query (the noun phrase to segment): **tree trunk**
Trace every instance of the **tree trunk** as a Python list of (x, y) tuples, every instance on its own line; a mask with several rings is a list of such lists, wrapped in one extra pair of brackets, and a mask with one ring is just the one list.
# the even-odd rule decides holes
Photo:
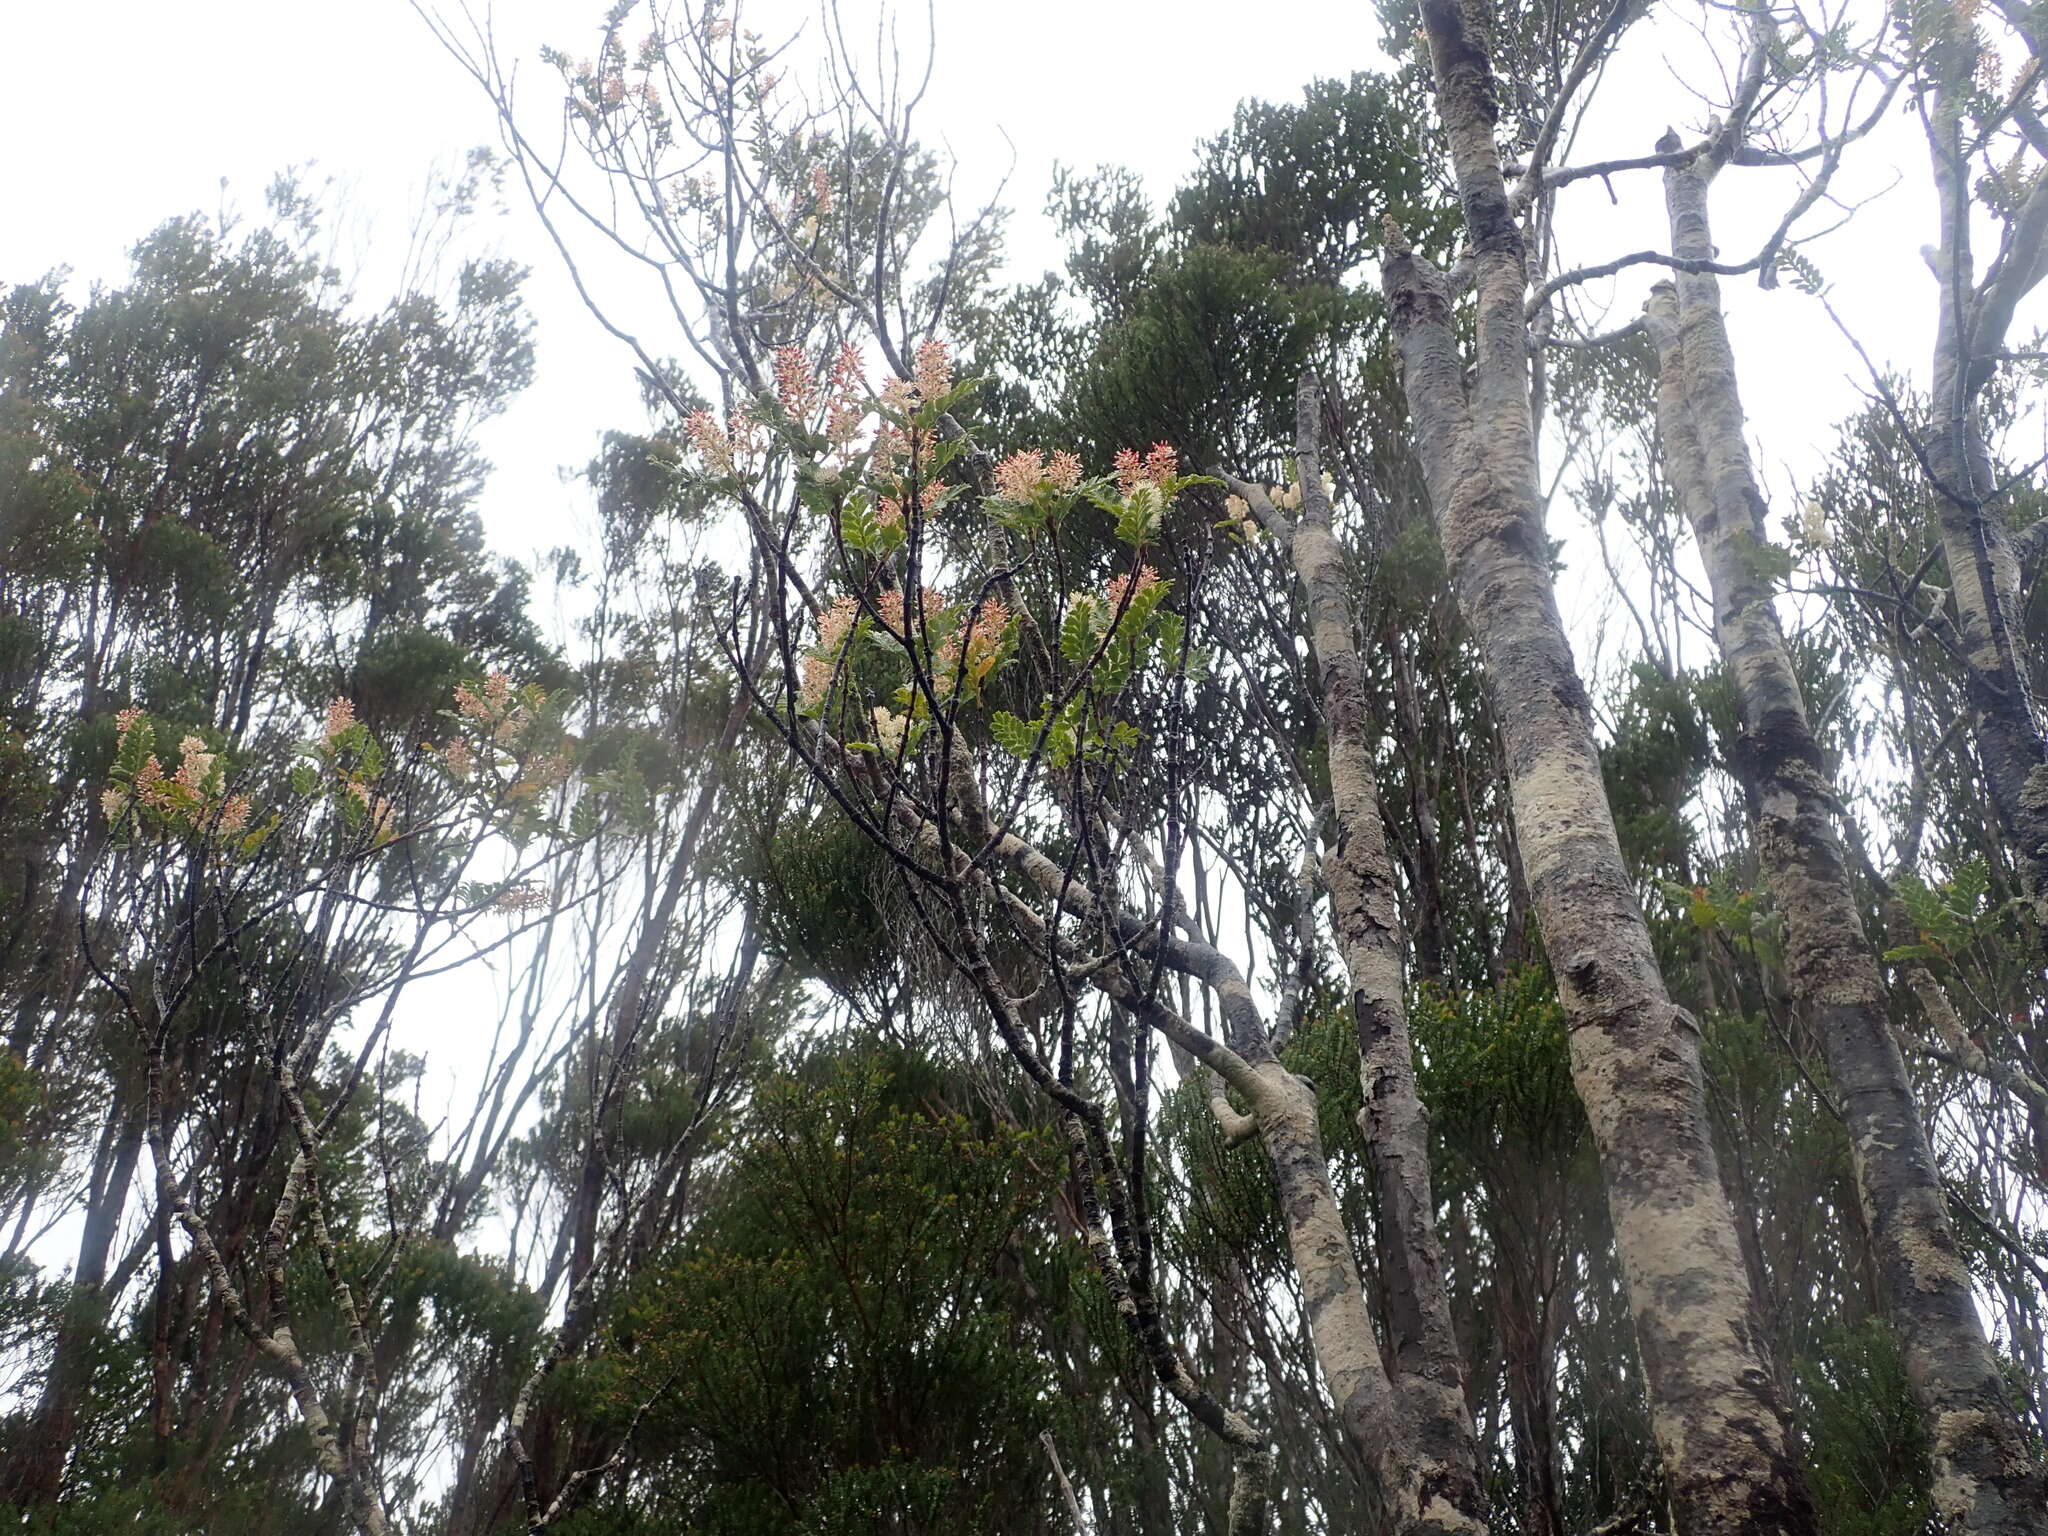
[(1405, 943), (1377, 788), (1365, 707), (1365, 683), (1344, 553), (1334, 534), (1316, 446), (1320, 409), (1313, 376), (1303, 375), (1297, 402), (1297, 467), (1304, 498), (1302, 516), (1285, 534), (1288, 554), (1306, 600), (1328, 746), (1334, 838), (1321, 861), (1336, 943), (1350, 984), (1363, 1094), (1358, 1124), (1368, 1146), (1379, 1200), (1394, 1391), (1417, 1448), (1448, 1503), (1479, 1529), (1485, 1526), (1488, 1504), (1479, 1478), (1475, 1430), (1465, 1403), (1462, 1363), (1446, 1294), (1429, 1167), (1429, 1123), (1417, 1089), (1405, 1005)]
[[(1786, 963), (1795, 1004), (1822, 1038), (1850, 1137), (1859, 1194), (1877, 1257), (1883, 1292), (1914, 1392), (1928, 1423), (1937, 1508), (1952, 1530), (2002, 1536), (2048, 1531), (2042, 1473), (2007, 1402), (1947, 1211), (1941, 1184), (1889, 1019), (1883, 978), (1866, 940), (1833, 817), (1839, 804), (1812, 729), (1760, 555), (1769, 545), (1765, 501), (1750, 463), (1732, 357), (1714, 274), (1681, 272), (1653, 292), (1648, 318), (1659, 361), (1658, 423), (1667, 475), (1694, 530), (1712, 591), (1717, 639), (1735, 690), (1741, 727), (1734, 765), (1749, 808), (1762, 872), (1786, 923)], [(1705, 192), (1716, 165), (1704, 157), (1665, 172), (1674, 256), (1712, 258)]]
[(1328, 1175), (1314, 1095), (1307, 1085), (1270, 1059), (1254, 1068), (1263, 1081), (1257, 1111), (1259, 1133), (1274, 1171), (1277, 1192), (1318, 1363), (1347, 1435), (1364, 1451), (1377, 1476), (1391, 1531), (1409, 1536), (1484, 1536), (1483, 1500), (1470, 1459), (1442, 1455), (1425, 1438), (1427, 1427), (1414, 1422), (1415, 1407), (1392, 1385), (1383, 1366), (1351, 1240)]
[(107, 1159), (96, 1172), (87, 1200), (71, 1292), (53, 1342), (51, 1362), (30, 1431), (7, 1476), (6, 1493), (9, 1501), (27, 1508), (56, 1501), (91, 1381), (92, 1359), (112, 1298), (104, 1293), (110, 1254), (126, 1205), (143, 1144), (143, 1127), (136, 1107), (125, 1094), (118, 1094), (108, 1113), (109, 1124), (122, 1127), (109, 1145)]
[(1668, 999), (1607, 804), (1589, 709), (1555, 602), (1537, 478), (1528, 360), (1524, 239), (1511, 213), (1493, 133), (1497, 108), (1491, 63), (1459, 0), (1424, 0), (1422, 11), (1464, 214), (1476, 285), (1477, 356), (1469, 395), (1446, 283), (1391, 226), (1383, 277), (1427, 485), (1463, 615), (1478, 641), (1507, 749), (1511, 805), (1533, 906), (1569, 1022), (1573, 1076), (1596, 1139), (1649, 1390), (1651, 1413), (1681, 1529), (1690, 1536), (1812, 1532), (1815, 1513), (1794, 1456), (1788, 1415), (1760, 1337), (1733, 1221), (1709, 1141), (1696, 1023)]
[(2002, 836), (2015, 861), (2037, 926), (2048, 932), (2048, 751), (2024, 647), (2020, 563), (1998, 513), (1996, 479), (1977, 404), (2020, 298), (2039, 282), (2048, 261), (2048, 189), (2038, 180), (2011, 224), (2012, 242), (1976, 287), (1971, 239), (1972, 179), (1963, 116), (1978, 44), (1967, 23), (1950, 17), (1930, 52), (1934, 85), (1928, 135), (1941, 225), (1939, 243), (1930, 253), (1940, 291), (1925, 463), (1932, 479), (1938, 526), (1967, 670), (1974, 742)]

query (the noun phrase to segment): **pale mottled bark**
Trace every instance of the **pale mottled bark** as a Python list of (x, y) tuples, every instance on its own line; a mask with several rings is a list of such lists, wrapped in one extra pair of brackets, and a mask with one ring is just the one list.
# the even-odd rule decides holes
[[(1734, 763), (1752, 818), (1761, 868), (1786, 925), (1785, 954), (1794, 1000), (1823, 1040), (1850, 1140), (1860, 1198), (1907, 1373), (1928, 1427), (1938, 1512), (1954, 1531), (2003, 1536), (2048, 1530), (2041, 1471), (2003, 1395), (1996, 1362), (1976, 1308), (1933, 1158), (1889, 1019), (1884, 982), (1863, 930), (1834, 818), (1837, 801), (1773, 603), (1771, 581), (1759, 557), (1769, 543), (1765, 501), (1749, 458), (1733, 361), (1713, 273), (1680, 271), (1674, 282), (1658, 285), (1647, 309), (1659, 361), (1658, 424), (1667, 476), (1695, 533), (1712, 592), (1717, 637), (1735, 692), (1741, 727)], [(1665, 171), (1674, 256), (1707, 258), (1713, 251), (1705, 197), (1715, 165), (1710, 153)]]
[(1569, 1021), (1573, 1076), (1596, 1139), (1648, 1385), (1652, 1417), (1680, 1527), (1689, 1536), (1812, 1531), (1814, 1512), (1794, 1456), (1787, 1412), (1767, 1356), (1708, 1131), (1695, 1023), (1668, 999), (1606, 801), (1589, 708), (1556, 606), (1537, 482), (1528, 364), (1527, 275), (1522, 233), (1511, 215), (1494, 138), (1495, 86), (1480, 27), (1470, 24), (1459, 0), (1424, 0), (1423, 16), (1464, 213), (1476, 304), (1476, 353), (1469, 390), (1446, 282), (1391, 229), (1383, 276), (1430, 498), (1462, 611), (1478, 641), (1505, 743), (1516, 832), (1539, 925)]
[[(1214, 1042), (1121, 985), (1113, 969), (1095, 973), (1096, 983), (1194, 1056), (1243, 1097), (1271, 1167), (1316, 1359), (1344, 1430), (1373, 1466), (1390, 1528), (1403, 1536), (1481, 1536), (1486, 1528), (1469, 1457), (1462, 1462), (1442, 1454), (1417, 1431), (1415, 1405), (1398, 1393), (1383, 1364), (1364, 1284), (1325, 1159), (1314, 1091), (1274, 1057), (1266, 1024), (1238, 966), (1220, 951), (1189, 938), (1156, 939), (1165, 964), (1210, 988), (1224, 1021), (1228, 1044)], [(1043, 852), (1013, 834), (998, 840), (996, 852), (1048, 898), (1104, 922), (1125, 942), (1142, 942), (1149, 926), (1132, 913), (1111, 913)], [(1241, 1120), (1225, 1125), (1242, 1133)]]
[(1396, 1391), (1383, 1366), (1351, 1240), (1328, 1176), (1313, 1090), (1271, 1060), (1254, 1069), (1261, 1083), (1254, 1103), (1262, 1140), (1272, 1166), (1295, 1269), (1322, 1374), (1348, 1435), (1372, 1458), (1391, 1529), (1420, 1536), (1479, 1536), (1488, 1528), (1474, 1505), (1482, 1502), (1469, 1458), (1462, 1462), (1425, 1443), (1408, 1393)]
[(1462, 1363), (1444, 1284), (1429, 1165), (1429, 1124), (1416, 1084), (1405, 1004), (1405, 948), (1392, 862), (1386, 842), (1364, 700), (1364, 674), (1344, 552), (1335, 535), (1316, 445), (1319, 411), (1313, 376), (1303, 375), (1297, 402), (1297, 480), (1303, 491), (1301, 517), (1290, 523), (1254, 485), (1232, 481), (1236, 491), (1256, 500), (1259, 517), (1280, 536), (1305, 599), (1326, 734), (1334, 834), (1320, 864), (1336, 945), (1350, 985), (1363, 1095), (1358, 1124), (1367, 1144), (1380, 1203), (1388, 1334), (1393, 1356), (1392, 1387), (1427, 1484), (1477, 1527), (1485, 1525), (1488, 1504), (1479, 1479), (1475, 1431), (1465, 1396)]
[[(328, 1411), (293, 1330), (286, 1301), (289, 1237), (302, 1200), (319, 1207), (316, 1152), (302, 1145), (288, 1173), (262, 1246), (261, 1267), (267, 1284), (272, 1320), (259, 1323), (251, 1314), (208, 1227), (181, 1190), (174, 1175), (162, 1120), (164, 1065), (160, 1040), (150, 1050), (146, 1138), (155, 1174), (157, 1198), (185, 1230), (229, 1320), (286, 1383), (312, 1443), (317, 1466), (342, 1490), (352, 1521), (363, 1536), (387, 1536), (391, 1529), (371, 1464), (371, 1414), (352, 1415), (339, 1427)], [(343, 1303), (353, 1341), (362, 1333), (351, 1298), (344, 1294), (336, 1298)], [(331, 1245), (324, 1245), (323, 1262), (332, 1265)]]
[(1963, 112), (1978, 43), (1966, 23), (1950, 19), (1930, 53), (1934, 87), (1928, 121), (1931, 157), (1941, 223), (1939, 244), (1928, 251), (1940, 291), (1925, 457), (1968, 679), (1974, 742), (2003, 838), (2014, 859), (2037, 924), (2048, 932), (2048, 740), (2033, 689), (2023, 630), (2020, 561), (1996, 500), (1997, 484), (1978, 404), (2018, 302), (2048, 271), (2048, 180), (2038, 181), (2010, 222), (2011, 244), (1978, 285), (1971, 242), (1972, 177)]
[(1039, 1438), (1051, 1466), (1073, 1529), (1077, 1534), (1087, 1531), (1087, 1523), (1077, 1496), (1058, 1455), (1055, 1439), (1049, 1430), (1041, 1431)]

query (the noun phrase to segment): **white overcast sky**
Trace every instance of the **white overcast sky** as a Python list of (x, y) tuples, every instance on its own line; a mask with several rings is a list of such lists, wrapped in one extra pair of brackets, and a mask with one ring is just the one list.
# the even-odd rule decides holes
[[(223, 176), (241, 207), (259, 210), (263, 188), (277, 170), (310, 161), (348, 186), (359, 220), (352, 246), (372, 298), (378, 260), (401, 250), (429, 168), (496, 136), (480, 91), (446, 59), (405, 0), (312, 5), (300, 0), (69, 0), (56, 4), (0, 3), (1, 281), (21, 281), (66, 264), (83, 280), (118, 278), (128, 244), (168, 215), (219, 206)], [(1053, 163), (1128, 162), (1168, 187), (1196, 140), (1224, 125), (1241, 96), (1292, 94), (1312, 71), (1351, 70), (1374, 58), (1367, 8), (1282, 0), (1258, 6), (1255, 24), (1241, 5), (1080, 3), (1066, 0), (1015, 6), (938, 0), (936, 19), (943, 67), (925, 116), (925, 133), (958, 153), (965, 187), (986, 188), (1010, 166), (1024, 268), (1033, 274), (1057, 254), (1038, 212)], [(529, 297), (539, 322), (539, 380), (488, 439), (500, 472), (487, 495), (486, 518), (507, 554), (554, 542), (567, 498), (553, 471), (587, 458), (597, 432), (638, 418), (627, 358), (589, 322), (529, 214), (517, 209), (497, 227), (503, 248), (535, 269)], [(551, 100), (536, 53), (543, 41), (589, 55), (602, 5), (591, 0), (499, 0), (494, 21), (535, 105)], [(755, 0), (748, 23), (772, 39), (813, 20), (816, 7), (801, 0)]]
[[(429, 169), (495, 137), (481, 94), (441, 53), (404, 0), (312, 5), (300, 0), (84, 0), (39, 4), (0, 5), (1, 281), (20, 281), (65, 264), (83, 281), (119, 277), (127, 244), (165, 217), (232, 199), (253, 210), (278, 169), (310, 162), (348, 187), (355, 216), (343, 254), (369, 298), (404, 239)], [(1052, 0), (1012, 5), (935, 0), (940, 65), (922, 131), (957, 153), (963, 189), (981, 191), (1010, 166), (1017, 273), (1032, 277), (1058, 254), (1039, 211), (1053, 164), (1130, 164), (1163, 196), (1189, 162), (1195, 141), (1224, 127), (1240, 98), (1290, 98), (1311, 78), (1372, 66), (1379, 58), (1371, 7), (1320, 0)], [(583, 314), (529, 213), (517, 208), (493, 227), (502, 249), (534, 267), (530, 298), (539, 322), (539, 382), (489, 434), (498, 466), (485, 514), (498, 547), (517, 556), (558, 541), (571, 500), (554, 471), (586, 458), (598, 431), (634, 420), (637, 408), (625, 359)], [(1929, 227), (1923, 152), (1906, 122), (1870, 147), (1840, 184), (1861, 195), (1903, 177), (1897, 188), (1815, 252), (1879, 360), (1922, 368), (1931, 319), (1931, 282), (1914, 253)], [(1808, 299), (1736, 279), (1728, 294), (1764, 464), (1779, 480), (1808, 471), (1835, 421), (1854, 404), (1855, 361)], [(1657, 33), (1631, 43), (1588, 133), (1602, 154), (1641, 152), (1669, 121), (1696, 128), (1703, 110), (1674, 83), (1667, 59), (1688, 46), (1686, 5)], [(601, 5), (594, 0), (499, 0), (495, 24), (536, 105), (550, 98), (536, 54), (544, 41), (587, 55)], [(1654, 176), (1637, 176), (1614, 206), (1598, 182), (1584, 186), (1574, 260), (1591, 260), (1658, 239), (1662, 203)], [(1728, 176), (1715, 197), (1724, 250), (1747, 251), (1743, 231), (1773, 218), (1785, 188), (1772, 178)], [(814, 20), (808, 0), (755, 0), (748, 21), (771, 38)], [(1620, 315), (1633, 314), (1651, 277), (1642, 268), (1605, 287)], [(922, 32), (922, 15), (906, 5), (908, 31)]]

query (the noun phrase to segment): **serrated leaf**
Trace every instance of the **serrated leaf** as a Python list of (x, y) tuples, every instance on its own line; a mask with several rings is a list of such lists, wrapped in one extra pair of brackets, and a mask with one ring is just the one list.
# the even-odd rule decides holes
[(1025, 722), (1007, 711), (994, 711), (989, 718), (990, 734), (995, 744), (1011, 755), (1021, 760), (1029, 758), (1036, 746), (1039, 730), (1037, 725)]
[(1783, 584), (1792, 574), (1795, 564), (1794, 558), (1790, 551), (1778, 545), (1743, 535), (1737, 538), (1736, 547), (1744, 563), (1756, 578), (1775, 587)]
[(1185, 624), (1180, 615), (1169, 611), (1160, 615), (1155, 630), (1155, 644), (1157, 653), (1163, 663), (1170, 666), (1176, 664), (1179, 660), (1185, 637)]
[(1065, 716), (1055, 722), (1047, 733), (1046, 760), (1054, 768), (1063, 768), (1072, 762), (1076, 748), (1076, 734), (1073, 726)]
[(875, 554), (879, 547), (878, 531), (868, 497), (863, 493), (855, 493), (841, 508), (839, 514), (839, 527), (840, 537), (846, 545), (866, 554)]
[(1019, 504), (989, 500), (983, 504), (992, 520), (1005, 529), (1022, 534), (1032, 534), (1042, 529), (1048, 521), (1049, 509), (1037, 504)]
[(799, 479), (798, 490), (800, 499), (806, 509), (819, 516), (830, 516), (837, 502), (840, 489), (839, 485), (825, 485), (809, 474)]
[(1989, 888), (1990, 880), (1988, 865), (1981, 857), (1972, 857), (1957, 869), (1948, 884), (1948, 904), (1952, 910), (1965, 917), (1975, 917)]
[(1098, 479), (1085, 482), (1079, 487), (1081, 495), (1096, 507), (1114, 517), (1120, 515), (1124, 507), (1123, 499), (1111, 482)]
[(1157, 529), (1164, 513), (1164, 502), (1156, 488), (1142, 482), (1122, 503), (1117, 512), (1115, 535), (1121, 542), (1137, 547), (1143, 546)]
[(1080, 666), (1086, 664), (1095, 651), (1098, 638), (1093, 622), (1093, 601), (1073, 603), (1061, 622), (1059, 640), (1061, 654), (1071, 665)]

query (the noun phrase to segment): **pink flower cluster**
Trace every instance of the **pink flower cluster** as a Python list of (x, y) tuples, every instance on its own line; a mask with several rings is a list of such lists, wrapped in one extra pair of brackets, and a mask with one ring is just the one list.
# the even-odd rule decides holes
[[(875, 607), (885, 625), (898, 634), (905, 633), (905, 615), (906, 595), (900, 588), (879, 594), (875, 601)], [(927, 587), (922, 590), (921, 601), (916, 617), (926, 625), (947, 607), (949, 600), (939, 589)]]
[(551, 894), (544, 884), (529, 881), (508, 886), (495, 896), (492, 903), (493, 910), (500, 913), (515, 914), (544, 909), (551, 904)]
[[(137, 768), (131, 786), (109, 785), (100, 796), (100, 807), (109, 824), (120, 821), (132, 804), (156, 813), (174, 824), (220, 836), (231, 836), (245, 829), (253, 808), (247, 795), (231, 795), (214, 802), (220, 754), (209, 750), (203, 737), (188, 733), (180, 742), (178, 768), (168, 776), (153, 752)], [(131, 707), (116, 714), (117, 731), (123, 742), (146, 720), (142, 709)]]
[(865, 401), (866, 385), (860, 352), (852, 343), (841, 346), (834, 360), (829, 381), (830, 398), (825, 429), (828, 442), (834, 450), (843, 451), (853, 443), (867, 414)]
[(824, 701), (834, 674), (834, 663), (830, 658), (815, 653), (806, 655), (802, 660), (798, 699), (805, 710), (816, 710)]
[(533, 686), (516, 691), (508, 674), (500, 671), (488, 674), (479, 686), (459, 683), (453, 693), (458, 715), (470, 727), (439, 746), (429, 748), (452, 779), (465, 783), (480, 771), (510, 778), (512, 798), (530, 803), (569, 780), (575, 765), (571, 754), (557, 735), (541, 739), (537, 728), (543, 724), (543, 695)]
[(910, 379), (892, 378), (884, 384), (880, 397), (884, 407), (901, 414), (910, 414), (923, 404), (943, 396), (952, 387), (953, 371), (947, 344), (934, 339), (926, 339), (915, 348)]
[(1139, 597), (1160, 586), (1163, 580), (1150, 565), (1141, 565), (1135, 573), (1121, 574), (1111, 577), (1106, 584), (1105, 596), (1112, 609), (1120, 612)]
[(474, 770), (474, 756), (468, 743), (458, 736), (435, 750), (445, 770), (457, 781), (467, 781)]
[(949, 391), (953, 381), (953, 370), (947, 345), (935, 339), (927, 339), (916, 347), (913, 362), (913, 381), (921, 399), (927, 402), (937, 399)]
[(967, 629), (967, 646), (970, 656), (994, 647), (1000, 640), (1011, 622), (1011, 612), (1000, 599), (989, 598), (982, 601), (974, 613)]
[[(901, 525), (903, 517), (903, 503), (897, 499), (886, 497), (879, 499), (873, 519), (879, 527), (895, 528)], [(929, 482), (918, 492), (918, 506), (921, 514), (930, 514), (941, 506), (945, 488), (941, 482)]]
[(724, 477), (738, 473), (742, 464), (758, 447), (759, 425), (737, 409), (732, 412), (723, 427), (709, 410), (699, 409), (686, 420), (684, 430), (688, 441), (709, 470)]
[(777, 397), (784, 410), (792, 419), (801, 421), (808, 417), (817, 399), (817, 386), (803, 349), (795, 344), (776, 348), (774, 355), (774, 369)]
[(356, 722), (352, 700), (338, 696), (329, 703), (322, 731), (322, 745), (332, 747), (340, 736), (349, 730)]
[(219, 754), (207, 751), (205, 742), (198, 735), (187, 735), (182, 741), (180, 747), (181, 760), (174, 781), (194, 796), (201, 796)]
[(1079, 457), (1065, 451), (1055, 451), (1049, 457), (1036, 450), (1020, 450), (1001, 461), (993, 472), (997, 494), (1004, 500), (1024, 504), (1032, 502), (1043, 486), (1058, 492), (1071, 492), (1080, 482), (1083, 471)]
[(958, 679), (964, 679), (971, 688), (977, 688), (993, 668), (1001, 652), (1001, 646), (1011, 621), (1010, 610), (999, 600), (990, 598), (981, 602), (968, 621), (948, 635), (937, 647), (932, 657), (933, 682), (940, 696), (950, 695)]
[(1114, 459), (1114, 468), (1120, 488), (1128, 495), (1138, 484), (1148, 482), (1157, 487), (1178, 474), (1178, 453), (1169, 445), (1160, 441), (1141, 457), (1134, 449), (1125, 448), (1118, 451)]
[(684, 432), (692, 447), (710, 470), (721, 474), (731, 474), (733, 467), (732, 446), (710, 410), (701, 409), (692, 413), (685, 423)]
[(850, 595), (843, 595), (835, 600), (818, 614), (815, 622), (821, 651), (834, 655), (842, 648), (860, 614), (858, 600)]
[(511, 701), (511, 682), (508, 674), (500, 671), (487, 675), (481, 693), (466, 683), (458, 684), (453, 693), (458, 710), (465, 718), (481, 723), (494, 723), (504, 715)]
[(872, 460), (877, 467), (886, 470), (909, 455), (909, 441), (905, 434), (893, 424), (883, 423), (877, 430), (871, 448)]

